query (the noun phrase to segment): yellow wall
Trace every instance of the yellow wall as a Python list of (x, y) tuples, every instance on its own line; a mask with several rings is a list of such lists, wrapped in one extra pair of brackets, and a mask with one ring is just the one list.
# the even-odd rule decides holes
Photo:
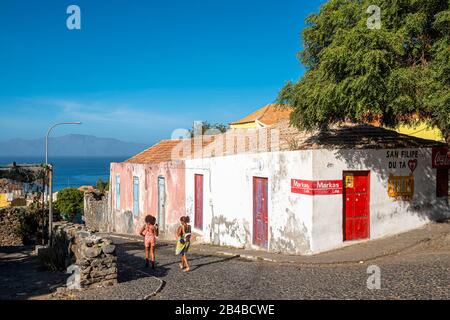
[(440, 130), (436, 128), (432, 128), (428, 127), (425, 123), (423, 123), (413, 127), (412, 127), (404, 125), (399, 126), (396, 130), (398, 132), (404, 134), (409, 135), (420, 138), (439, 141), (443, 141), (444, 139), (442, 134)]
[(3, 193), (1, 194), (0, 195), (0, 208), (4, 208), (10, 206), (10, 202), (7, 201), (7, 194)]
[(257, 126), (255, 122), (249, 122), (251, 123), (235, 124), (230, 125), (230, 128), (233, 129), (246, 129), (257, 128)]

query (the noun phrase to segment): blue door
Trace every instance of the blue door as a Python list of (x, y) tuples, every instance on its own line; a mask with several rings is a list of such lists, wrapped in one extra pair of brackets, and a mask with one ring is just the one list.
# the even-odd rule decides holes
[(133, 214), (135, 217), (139, 216), (139, 179), (138, 177), (134, 177), (133, 180)]

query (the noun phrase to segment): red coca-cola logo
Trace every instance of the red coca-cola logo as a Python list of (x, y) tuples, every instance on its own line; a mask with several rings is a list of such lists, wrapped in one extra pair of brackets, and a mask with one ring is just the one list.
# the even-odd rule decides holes
[(442, 148), (433, 148), (432, 155), (432, 164), (433, 168), (450, 168), (450, 151), (449, 149), (445, 147), (440, 147)]

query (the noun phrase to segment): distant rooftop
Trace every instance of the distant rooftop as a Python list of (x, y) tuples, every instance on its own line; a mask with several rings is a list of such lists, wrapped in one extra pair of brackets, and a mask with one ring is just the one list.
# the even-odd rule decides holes
[(270, 104), (261, 108), (241, 119), (230, 123), (231, 126), (236, 125), (258, 122), (264, 126), (270, 126), (277, 123), (283, 119), (288, 119), (292, 111), (291, 107), (280, 105), (274, 104)]

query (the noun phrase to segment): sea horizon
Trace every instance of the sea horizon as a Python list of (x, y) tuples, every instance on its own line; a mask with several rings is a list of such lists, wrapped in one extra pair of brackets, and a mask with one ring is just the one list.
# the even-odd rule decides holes
[[(50, 156), (49, 161), (54, 167), (54, 176), (53, 191), (59, 191), (65, 188), (78, 188), (82, 186), (89, 185), (95, 186), (98, 180), (109, 181), (110, 169), (110, 163), (115, 162), (122, 162), (130, 156), (113, 156), (101, 157), (95, 156), (89, 157), (67, 156)], [(41, 164), (45, 163), (45, 157), (39, 156), (0, 156), (0, 166), (10, 165), (14, 162), (19, 165), (22, 164)]]

